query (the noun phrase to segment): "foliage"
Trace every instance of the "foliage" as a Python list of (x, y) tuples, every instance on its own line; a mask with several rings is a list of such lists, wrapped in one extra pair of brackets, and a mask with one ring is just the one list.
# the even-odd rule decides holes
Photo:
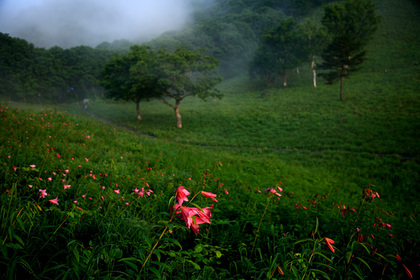
[(329, 84), (337, 80), (341, 79), (340, 99), (343, 100), (343, 79), (351, 73), (360, 70), (360, 66), (363, 62), (365, 58), (365, 53), (364, 48), (378, 27), (380, 19), (375, 13), (375, 6), (371, 0), (348, 0), (342, 3), (341, 2), (333, 3), (325, 7), (325, 13), (322, 22), (326, 28), (331, 37), (331, 41), (324, 51), (322, 55), (323, 62), (320, 68), (329, 71), (323, 74)]
[(0, 33), (0, 79), (2, 86), (0, 90), (0, 95), (11, 100), (29, 102), (63, 102), (71, 100), (80, 101), (85, 98), (92, 98), (101, 97), (102, 91), (98, 83), (99, 72), (106, 60), (110, 58), (111, 53), (107, 51), (99, 50), (84, 46), (76, 47), (64, 50), (58, 47), (54, 47), (48, 50), (37, 48), (23, 39), (13, 38), (6, 34)]
[[(174, 109), (178, 128), (182, 128), (182, 122), (179, 109), (181, 101), (190, 96), (197, 96), (203, 100), (210, 96), (221, 97), (217, 90), (213, 87), (220, 82), (221, 78), (215, 75), (215, 69), (218, 64), (218, 60), (211, 56), (207, 56), (202, 52), (194, 51), (190, 51), (184, 47), (180, 47), (170, 54), (161, 50), (160, 55), (162, 71), (159, 78), (159, 82), (164, 88), (165, 92), (160, 96), (160, 100)], [(168, 103), (165, 98), (174, 99), (175, 105)]]
[(191, 5), (195, 8), (192, 15), (193, 19), (192, 25), (190, 28), (179, 31), (173, 31), (165, 33), (147, 43), (150, 46), (157, 49), (164, 49), (168, 51), (173, 51), (180, 46), (185, 46), (192, 50), (198, 50), (205, 49), (207, 54), (216, 57), (220, 62), (220, 72), (224, 78), (229, 78), (240, 74), (242, 69), (247, 68), (249, 63), (252, 59), (264, 34), (274, 26), (278, 26), (282, 20), (289, 16), (297, 19), (306, 15), (311, 11), (330, 1), (287, 0), (289, 1), (265, 1), (234, 0), (232, 1), (192, 1)]
[(286, 76), (287, 70), (298, 67), (308, 56), (305, 52), (307, 51), (304, 34), (291, 17), (279, 23), (281, 24), (275, 28), (270, 30), (265, 34), (263, 43), (257, 52), (251, 64), (250, 69), (251, 77), (258, 76), (262, 77), (268, 85), (272, 84), (278, 76), (283, 76), (283, 86), (287, 86), (287, 80)]
[(160, 67), (157, 54), (152, 50), (145, 46), (134, 45), (130, 48), (130, 52), (125, 55), (120, 55), (114, 56), (111, 60), (107, 62), (101, 74), (101, 84), (107, 91), (106, 98), (119, 99), (135, 102), (136, 106), (138, 120), (142, 120), (140, 112), (139, 104), (141, 100), (146, 100), (161, 95), (164, 89), (159, 82)]

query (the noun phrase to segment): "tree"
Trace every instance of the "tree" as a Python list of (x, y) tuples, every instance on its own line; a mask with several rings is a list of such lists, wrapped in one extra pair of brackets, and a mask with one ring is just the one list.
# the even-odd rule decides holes
[(325, 13), (322, 22), (332, 39), (321, 56), (324, 61), (319, 68), (329, 71), (322, 74), (330, 84), (341, 79), (340, 94), (340, 99), (343, 100), (343, 89), (344, 77), (348, 76), (353, 72), (360, 70), (366, 54), (364, 48), (378, 27), (381, 18), (375, 14), (375, 7), (371, 0), (346, 0), (348, 1), (332, 3), (324, 8)]
[(300, 26), (302, 32), (305, 36), (306, 44), (307, 49), (305, 53), (308, 55), (308, 59), (311, 60), (311, 66), (313, 74), (313, 86), (316, 87), (317, 85), (316, 76), (317, 78), (316, 67), (316, 60), (321, 54), (323, 50), (326, 46), (327, 39), (327, 35), (324, 28), (319, 28), (308, 19), (305, 23)]
[[(206, 55), (200, 51), (191, 51), (184, 47), (180, 47), (172, 53), (168, 53), (162, 50), (159, 51), (159, 59), (161, 63), (161, 71), (159, 81), (159, 86), (163, 86), (165, 90), (159, 98), (163, 103), (174, 109), (178, 128), (182, 128), (182, 121), (180, 111), (180, 107), (181, 101), (187, 97), (196, 96), (204, 100), (210, 96), (221, 97), (217, 90), (213, 87), (221, 81), (221, 77), (215, 75), (218, 64), (218, 60), (211, 56)], [(172, 104), (167, 101), (167, 98), (174, 99), (175, 104)]]
[(283, 85), (287, 87), (287, 70), (297, 67), (306, 59), (306, 50), (304, 33), (302, 31), (295, 22), (293, 18), (289, 18), (282, 21), (280, 25), (275, 28), (268, 31), (265, 35), (262, 43), (255, 55), (250, 67), (250, 73), (252, 77), (259, 76), (268, 82), (272, 82), (277, 76), (283, 76)]
[(136, 105), (137, 119), (142, 120), (140, 112), (140, 101), (149, 99), (161, 95), (165, 89), (159, 81), (161, 70), (157, 55), (150, 47), (135, 45), (130, 48), (129, 54), (123, 55), (116, 55), (107, 62), (101, 74), (100, 83), (107, 91), (106, 98), (119, 99), (129, 101), (133, 101)]

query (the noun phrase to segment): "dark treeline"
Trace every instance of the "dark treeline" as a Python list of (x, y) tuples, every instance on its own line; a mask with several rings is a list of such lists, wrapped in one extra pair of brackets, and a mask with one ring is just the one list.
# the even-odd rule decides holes
[(42, 48), (38, 48), (22, 39), (11, 37), (7, 34), (0, 33), (0, 95), (5, 98), (15, 101), (32, 102), (41, 102), (52, 101), (57, 102), (78, 101), (88, 97), (98, 97), (103, 95), (103, 89), (99, 86), (98, 81), (99, 74), (105, 63), (112, 57), (112, 51), (97, 49), (85, 46), (80, 46), (67, 49), (63, 49), (59, 47), (53, 47), (47, 50)]

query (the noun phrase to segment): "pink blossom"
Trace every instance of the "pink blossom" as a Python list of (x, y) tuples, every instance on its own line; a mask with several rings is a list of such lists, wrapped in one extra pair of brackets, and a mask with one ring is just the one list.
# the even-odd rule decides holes
[(74, 200), (73, 203), (76, 204), (79, 202), (76, 200)]
[(207, 198), (211, 198), (213, 201), (218, 202), (215, 198), (217, 195), (215, 194), (210, 192), (200, 191), (203, 196)]
[(69, 189), (71, 186), (72, 185), (64, 185), (64, 189)]
[(178, 205), (182, 205), (183, 202), (188, 200), (187, 196), (190, 195), (190, 192), (186, 190), (183, 186), (181, 186), (175, 191), (175, 195), (177, 202)]
[(144, 192), (142, 191), (137, 194), (142, 197), (144, 196)]
[(227, 190), (225, 188), (224, 190), (227, 195), (229, 194)]
[(120, 192), (119, 188), (118, 190), (114, 190), (115, 193), (117, 194), (121, 193)]
[(49, 176), (48, 181), (52, 181), (52, 178), (50, 177)]
[(191, 229), (196, 234), (198, 234), (199, 230), (199, 225), (205, 223), (210, 223), (211, 214), (210, 209), (212, 209), (213, 205), (209, 206), (211, 207), (206, 207), (201, 209), (190, 207), (182, 206), (181, 205), (180, 210), (182, 217), (182, 218), (186, 223), (187, 227)]
[(45, 196), (47, 196), (46, 188), (45, 190), (40, 189), (39, 192), (41, 193), (40, 196), (40, 197), (45, 198)]
[(277, 186), (277, 188), (281, 193), (283, 190), (281, 187)]
[(35, 168), (37, 166), (35, 165), (30, 165), (31, 168)]
[(34, 186), (32, 185), (28, 185), (29, 188), (32, 188)]
[(324, 240), (329, 249), (334, 253), (335, 251), (331, 244), (334, 244), (335, 243), (334, 240), (331, 239), (326, 237), (325, 236)]
[(87, 158), (85, 158), (85, 161), (88, 162), (90, 160)]
[(139, 191), (137, 188), (132, 191), (137, 194)]
[(53, 203), (54, 204), (59, 205), (58, 202), (58, 197), (57, 197), (54, 199), (49, 200), (49, 202)]

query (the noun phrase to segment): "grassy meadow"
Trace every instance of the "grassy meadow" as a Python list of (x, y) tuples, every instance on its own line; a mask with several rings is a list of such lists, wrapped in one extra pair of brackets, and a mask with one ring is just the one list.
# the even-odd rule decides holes
[[(274, 87), (266, 90), (258, 81), (250, 81), (245, 74), (222, 82), (218, 87), (224, 98), (204, 101), (196, 98), (185, 99), (181, 104), (183, 129), (176, 129), (173, 110), (159, 101), (141, 102), (142, 122), (136, 119), (135, 104), (105, 100), (92, 100), (86, 113), (79, 104), (31, 105), (1, 102), (0, 110), (0, 279), (416, 279), (419, 275), (419, 238), (420, 128), (420, 53), (419, 4), (415, 1), (388, 1), (377, 1), (378, 12), (382, 17), (380, 28), (368, 48), (368, 58), (362, 70), (344, 81), (344, 103), (339, 98), (339, 85), (328, 86), (319, 79), (317, 88), (312, 87), (312, 72), (307, 66), (289, 74), (288, 88)], [(198, 214), (191, 221), (190, 227), (199, 226), (198, 235), (191, 231), (179, 210), (180, 185), (190, 192), (183, 204), (202, 212), (211, 209), (211, 223), (200, 221), (204, 218)], [(131, 129), (105, 123), (88, 112)], [(217, 194), (214, 200), (201, 191)], [(259, 97), (265, 92), (270, 93), (267, 98)]]

